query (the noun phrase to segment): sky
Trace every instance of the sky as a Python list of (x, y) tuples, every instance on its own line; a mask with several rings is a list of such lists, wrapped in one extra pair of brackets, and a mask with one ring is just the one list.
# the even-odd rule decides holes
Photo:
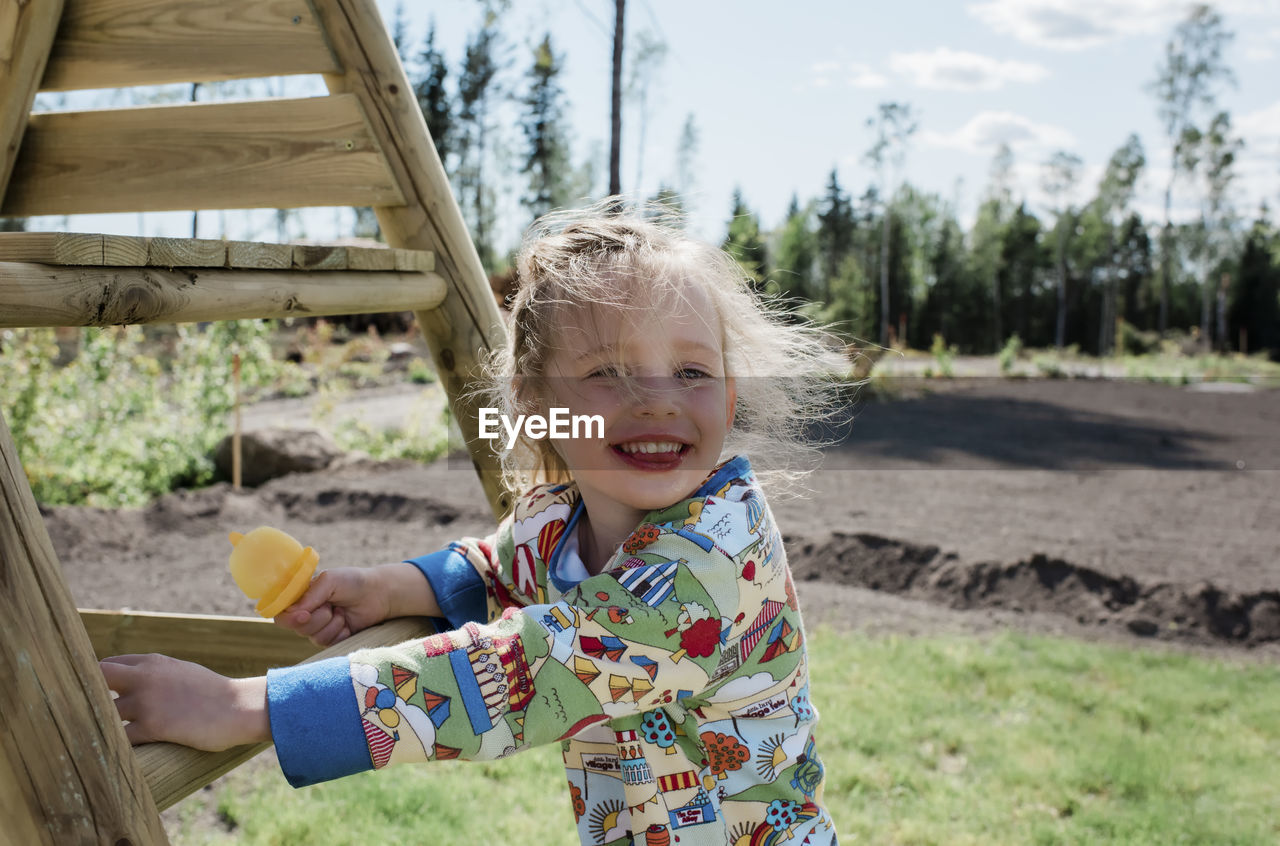
[[(883, 101), (909, 102), (919, 121), (900, 176), (955, 203), (962, 222), (970, 222), (986, 184), (993, 154), (1002, 140), (1013, 148), (1019, 190), (1038, 212), (1045, 209), (1040, 166), (1057, 150), (1073, 151), (1084, 163), (1078, 200), (1091, 196), (1107, 160), (1132, 132), (1140, 135), (1149, 166), (1135, 202), (1148, 219), (1160, 220), (1170, 157), (1148, 84), (1154, 77), (1168, 39), (1190, 4), (1163, 0), (901, 0), (891, 3), (854, 0), (628, 0), (626, 26), (629, 36), (649, 32), (668, 44), (667, 57), (650, 88), (643, 160), (638, 151), (639, 110), (634, 104), (624, 114), (623, 190), (643, 197), (676, 180), (676, 152), (683, 123), (691, 113), (700, 132), (693, 200), (695, 224), (704, 237), (722, 238), (737, 186), (766, 229), (781, 225), (793, 193), (803, 202), (821, 196), (833, 167), (845, 187), (857, 195), (876, 177), (863, 158), (874, 139), (866, 123)], [(1238, 167), (1237, 204), (1251, 218), (1262, 199), (1280, 203), (1280, 0), (1225, 0), (1216, 6), (1234, 37), (1225, 56), (1239, 84), (1222, 88), (1218, 100), (1247, 144)], [(548, 30), (565, 59), (564, 79), (576, 158), (607, 151), (612, 0), (514, 0), (506, 26), (518, 72), (528, 66), (531, 46)], [(419, 37), (433, 17), (439, 41), (454, 62), (480, 19), (476, 0), (441, 0), (406, 5), (411, 35)], [(1174, 194), (1182, 216), (1196, 211), (1195, 196), (1182, 185)], [(381, 0), (390, 19), (395, 0)]]
[[(864, 158), (874, 138), (866, 123), (883, 102), (907, 102), (919, 120), (899, 177), (952, 202), (967, 228), (986, 187), (993, 153), (1003, 140), (1013, 149), (1018, 194), (1039, 214), (1048, 207), (1039, 181), (1043, 163), (1057, 150), (1070, 151), (1084, 161), (1076, 201), (1091, 197), (1107, 159), (1134, 132), (1141, 138), (1149, 163), (1135, 202), (1148, 221), (1159, 221), (1171, 157), (1148, 90), (1174, 27), (1190, 4), (1165, 0), (900, 0), (894, 3), (834, 0), (627, 0), (628, 58), (644, 33), (667, 44), (667, 56), (652, 77), (644, 117), (645, 150), (640, 150), (641, 113), (634, 98), (623, 116), (622, 190), (639, 198), (677, 181), (676, 153), (682, 128), (691, 114), (699, 137), (689, 203), (694, 230), (710, 240), (723, 238), (736, 187), (767, 230), (780, 226), (793, 195), (803, 202), (821, 197), (833, 168), (845, 189), (857, 197), (876, 177)], [(511, 61), (507, 84), (520, 87), (535, 45), (547, 31), (564, 59), (563, 79), (574, 161), (596, 160), (601, 192), (606, 183), (613, 0), (512, 0), (502, 25)], [(1225, 55), (1238, 84), (1220, 87), (1218, 102), (1244, 141), (1233, 198), (1242, 215), (1251, 220), (1263, 199), (1275, 207), (1280, 195), (1280, 0), (1222, 0), (1216, 6), (1233, 38)], [(455, 75), (467, 39), (481, 24), (478, 0), (404, 0), (410, 52), (418, 51), (430, 21)], [(151, 235), (190, 233), (189, 215), (120, 215), (36, 221), (36, 227)], [(528, 219), (518, 204), (519, 175), (514, 173), (501, 203), (505, 216), (501, 237), (512, 247)], [(312, 217), (308, 237), (344, 235), (341, 215)], [(522, 141), (513, 113), (498, 121), (499, 142), (517, 151)], [(1198, 207), (1192, 187), (1183, 182), (1174, 190), (1178, 217), (1194, 215)], [(390, 23), (398, 0), (377, 0)], [(271, 233), (233, 231), (230, 236), (271, 238)], [(201, 225), (201, 234), (226, 223)]]

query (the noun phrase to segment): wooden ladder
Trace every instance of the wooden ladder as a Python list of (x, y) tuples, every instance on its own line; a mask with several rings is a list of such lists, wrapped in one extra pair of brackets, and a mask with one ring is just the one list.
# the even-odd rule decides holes
[[(323, 206), (373, 206), (389, 249), (367, 250), (57, 233), (23, 233), (0, 242), (0, 326), (99, 325), (413, 309), (495, 515), (510, 508), (493, 452), (477, 436), (477, 401), (471, 396), (482, 355), (507, 343), (502, 319), (412, 91), (373, 0), (0, 0), (0, 216)], [(242, 748), (212, 755), (162, 743), (130, 749), (98, 667), (93, 645), (105, 651), (160, 651), (181, 643), (184, 657), (220, 666), (230, 643), (255, 657), (231, 669), (249, 674), (297, 661), (311, 650), (259, 620), (152, 614), (108, 617), (75, 610), (6, 424), (0, 420), (0, 842), (27, 844), (147, 844), (168, 842), (157, 812), (266, 747)], [(323, 97), (31, 114), (36, 92), (269, 77), (321, 73), (329, 93)], [(370, 629), (315, 658), (426, 633), (424, 621), (395, 620)]]

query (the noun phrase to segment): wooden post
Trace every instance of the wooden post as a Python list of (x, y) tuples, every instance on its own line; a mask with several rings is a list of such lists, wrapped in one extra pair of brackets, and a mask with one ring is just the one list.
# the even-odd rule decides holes
[(444, 301), (435, 310), (416, 313), (469, 452), (496, 517), (510, 511), (512, 494), (501, 486), (498, 459), (489, 442), (478, 437), (478, 401), (466, 395), (479, 374), (481, 356), (507, 343), (506, 331), (483, 268), (407, 78), (373, 0), (314, 0), (314, 8), (344, 73), (325, 77), (331, 93), (352, 93), (359, 99), (373, 134), (406, 201), (406, 205), (374, 207), (387, 243), (394, 247), (435, 251), (437, 272), (449, 286)]
[(66, 586), (5, 421), (0, 415), (0, 681), (0, 837), (23, 846), (75, 844), (163, 844), (168, 842), (153, 800), (123, 730), (88, 639)]
[(42, 79), (63, 9), (63, 0), (43, 0), (39, 2), (8, 2), (0, 6), (0, 202), (4, 198), (26, 127), (30, 111)]

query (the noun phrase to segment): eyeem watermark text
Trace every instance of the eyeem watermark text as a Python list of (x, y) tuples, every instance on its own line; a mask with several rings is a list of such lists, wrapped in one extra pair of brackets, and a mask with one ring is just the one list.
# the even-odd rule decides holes
[(496, 408), (482, 407), (479, 411), (478, 437), (490, 440), (496, 439), (507, 433), (506, 449), (512, 449), (521, 431), (528, 437), (535, 440), (545, 438), (557, 439), (604, 438), (604, 421), (602, 415), (572, 415), (567, 408), (551, 408), (549, 416), (534, 414), (517, 416), (514, 422)]

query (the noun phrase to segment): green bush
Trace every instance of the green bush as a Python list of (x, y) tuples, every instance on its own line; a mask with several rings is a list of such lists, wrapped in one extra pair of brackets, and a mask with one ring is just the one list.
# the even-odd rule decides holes
[(1124, 354), (1133, 355), (1144, 355), (1156, 352), (1160, 346), (1158, 332), (1141, 331), (1128, 322), (1120, 320), (1118, 333), (1120, 349)]
[(999, 353), (999, 361), (1001, 373), (1007, 375), (1013, 371), (1013, 368), (1021, 354), (1023, 346), (1020, 337), (1016, 333), (1011, 335), (1002, 348)]
[[(943, 336), (939, 333), (935, 333), (930, 351), (938, 367), (938, 374), (944, 378), (950, 378), (954, 375), (953, 364), (957, 349), (953, 346), (948, 347)], [(932, 376), (931, 370), (925, 372)]]
[(48, 504), (86, 504), (105, 507), (139, 505), (176, 487), (202, 484), (212, 476), (211, 450), (229, 429), (228, 415), (234, 403), (232, 354), (241, 354), (243, 391), (249, 395), (274, 382), (280, 367), (271, 357), (266, 323), (248, 320), (210, 324), (204, 331), (185, 325), (148, 336), (140, 326), (81, 330), (79, 353), (64, 366), (55, 366), (58, 350), (52, 329), (0, 331), (0, 402), (37, 501)]

